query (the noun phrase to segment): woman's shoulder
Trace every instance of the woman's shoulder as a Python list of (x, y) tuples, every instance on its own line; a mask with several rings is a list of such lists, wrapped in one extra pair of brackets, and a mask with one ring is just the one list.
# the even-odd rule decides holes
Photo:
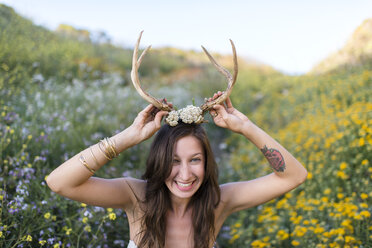
[(128, 188), (133, 199), (133, 203), (135, 201), (143, 201), (145, 196), (146, 181), (144, 180), (134, 178), (130, 177), (124, 177), (126, 178), (122, 178), (128, 187)]

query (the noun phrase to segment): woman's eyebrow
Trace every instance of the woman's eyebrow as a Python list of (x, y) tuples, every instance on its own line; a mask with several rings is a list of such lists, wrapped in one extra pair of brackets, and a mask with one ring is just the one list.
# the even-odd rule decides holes
[[(192, 157), (199, 155), (202, 155), (202, 153), (200, 152), (192, 154), (189, 156)], [(176, 154), (173, 156), (178, 158), (179, 156)]]

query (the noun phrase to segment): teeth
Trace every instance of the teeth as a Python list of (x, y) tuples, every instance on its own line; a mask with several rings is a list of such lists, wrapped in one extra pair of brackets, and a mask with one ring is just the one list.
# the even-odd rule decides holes
[(177, 183), (178, 185), (182, 187), (187, 187), (191, 185), (192, 183), (185, 184), (178, 182)]

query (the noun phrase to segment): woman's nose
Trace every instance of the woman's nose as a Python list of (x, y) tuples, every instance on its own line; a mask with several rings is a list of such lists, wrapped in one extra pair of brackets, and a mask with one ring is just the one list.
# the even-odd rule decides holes
[(183, 163), (181, 166), (179, 173), (180, 174), (180, 178), (185, 181), (187, 181), (191, 176), (191, 172), (189, 167), (187, 163)]

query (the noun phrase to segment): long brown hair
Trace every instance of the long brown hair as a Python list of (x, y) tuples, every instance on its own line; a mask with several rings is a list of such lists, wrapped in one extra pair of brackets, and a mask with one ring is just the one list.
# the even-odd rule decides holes
[(199, 189), (192, 197), (188, 205), (192, 212), (192, 216), (194, 243), (194, 247), (208, 248), (215, 238), (214, 215), (214, 211), (220, 201), (220, 189), (218, 183), (218, 169), (205, 131), (201, 125), (180, 123), (176, 126), (172, 127), (165, 125), (159, 130), (152, 144), (147, 161), (146, 170), (142, 179), (147, 180), (145, 198), (141, 205), (144, 213), (142, 221), (141, 239), (138, 248), (151, 247), (157, 247), (162, 248), (165, 246), (166, 218), (167, 211), (172, 208), (169, 189), (166, 187), (165, 181), (171, 173), (174, 154), (174, 148), (176, 143), (180, 138), (191, 135), (197, 138), (202, 145), (205, 159), (205, 177)]

